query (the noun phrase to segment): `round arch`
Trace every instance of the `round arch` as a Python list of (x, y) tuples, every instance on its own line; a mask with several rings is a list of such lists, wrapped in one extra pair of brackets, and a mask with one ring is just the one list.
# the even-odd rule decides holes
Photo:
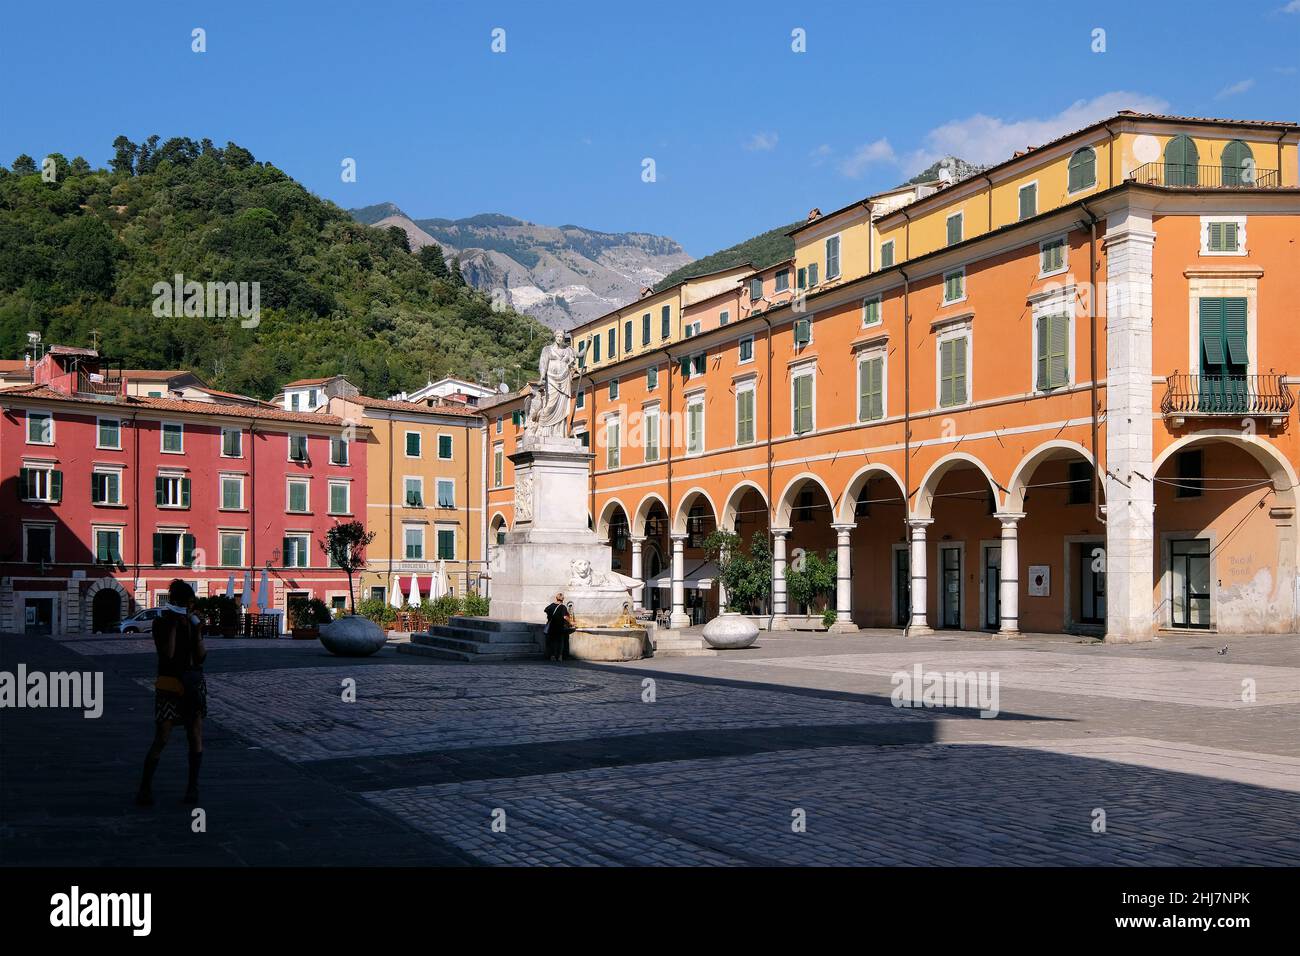
[(824, 493), (828, 502), (834, 507), (836, 499), (823, 479), (810, 472), (804, 472), (794, 477), (785, 487), (778, 499), (775, 527), (789, 528), (796, 494), (809, 482), (815, 483)]
[(125, 617), (130, 611), (132, 604), (131, 594), (115, 579), (107, 575), (94, 581), (87, 587), (82, 605), (83, 609), (83, 617), (82, 628), (84, 633), (92, 633), (94, 625), (94, 612), (95, 598), (101, 591), (108, 590), (115, 591), (119, 600), (121, 617)]
[(1152, 478), (1172, 456), (1194, 444), (1222, 441), (1243, 449), (1255, 459), (1274, 482), (1274, 487), (1282, 504), (1294, 508), (1296, 504), (1297, 475), (1291, 463), (1272, 445), (1254, 436), (1246, 436), (1235, 430), (1221, 429), (1211, 429), (1184, 436), (1172, 443), (1153, 460)]
[(876, 463), (866, 465), (857, 470), (849, 480), (836, 511), (836, 519), (838, 523), (850, 524), (856, 522), (857, 499), (863, 487), (872, 477), (888, 477), (899, 490), (901, 498), (905, 501), (906, 495), (902, 480), (892, 468), (884, 464)]
[(718, 512), (711, 497), (702, 489), (697, 486), (687, 491), (681, 498), (672, 521), (672, 534), (677, 535), (684, 535), (688, 533), (687, 521), (691, 509), (699, 499), (703, 499), (707, 504), (716, 526)]
[(770, 510), (770, 504), (764, 491), (758, 484), (749, 480), (743, 480), (731, 489), (721, 513), (721, 519), (718, 528), (734, 533), (737, 516), (741, 503), (748, 491), (753, 490), (762, 500), (766, 509)]
[(952, 468), (961, 463), (973, 465), (984, 475), (994, 496), (995, 503), (1001, 511), (1000, 487), (985, 464), (967, 452), (952, 452), (936, 461), (927, 472), (919, 487), (912, 518), (932, 518), (933, 501), (935, 492), (942, 479)]
[(1041, 464), (1051, 459), (1066, 457), (1065, 453), (1082, 458), (1090, 464), (1095, 464), (1091, 452), (1082, 445), (1076, 442), (1058, 439), (1049, 441), (1033, 449), (1024, 456), (1016, 468), (1006, 491), (1005, 500), (1005, 511), (1013, 513), (1023, 512), (1024, 508), (1024, 501), (1030, 479)]
[(603, 540), (608, 538), (611, 524), (615, 513), (615, 509), (621, 510), (630, 523), (629, 511), (619, 498), (615, 497), (606, 501), (601, 509), (599, 518), (594, 529), (599, 537)]
[(640, 537), (646, 534), (646, 524), (651, 507), (657, 503), (667, 516), (668, 512), (667, 504), (661, 496), (656, 493), (651, 492), (641, 500), (632, 516), (632, 520), (630, 530), (632, 535)]

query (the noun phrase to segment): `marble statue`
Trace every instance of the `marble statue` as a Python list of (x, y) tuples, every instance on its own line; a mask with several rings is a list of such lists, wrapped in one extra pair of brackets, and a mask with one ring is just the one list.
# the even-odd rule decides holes
[(525, 436), (541, 439), (568, 437), (573, 372), (576, 362), (575, 350), (566, 343), (564, 331), (557, 329), (554, 334), (554, 341), (543, 348), (539, 360), (539, 381), (534, 387), (525, 412)]

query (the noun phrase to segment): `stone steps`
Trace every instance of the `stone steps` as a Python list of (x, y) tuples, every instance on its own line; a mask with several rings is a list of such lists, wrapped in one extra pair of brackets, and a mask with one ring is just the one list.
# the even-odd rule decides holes
[(717, 651), (709, 647), (701, 637), (690, 637), (666, 636), (661, 632), (653, 638), (654, 657), (717, 656)]
[(453, 616), (447, 625), (436, 625), (427, 632), (412, 633), (410, 643), (399, 645), (398, 652), (463, 662), (491, 662), (542, 658), (542, 648), (538, 639), (542, 625), (526, 622)]

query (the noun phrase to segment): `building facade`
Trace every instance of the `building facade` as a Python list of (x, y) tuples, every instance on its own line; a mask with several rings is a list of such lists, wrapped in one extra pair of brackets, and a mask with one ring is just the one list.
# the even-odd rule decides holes
[[(632, 349), (621, 349), (631, 306), (574, 332), (587, 340), (573, 423), (594, 451), (589, 505), (594, 527), (614, 545), (616, 565), (648, 582), (644, 603), (669, 607), (677, 627), (714, 615), (722, 598), (701, 545), (714, 527), (767, 538), (773, 555), (772, 624), (801, 625), (810, 619), (786, 598), (786, 574), (810, 550), (836, 559), (835, 630), (906, 626), (913, 634), (941, 628), (1092, 633), (1113, 641), (1144, 641), (1165, 628), (1261, 632), (1297, 630), (1294, 389), (1299, 342), (1288, 312), (1296, 294), (1300, 219), (1296, 126), (1122, 113), (963, 180), (865, 200), (796, 228), (794, 261), (734, 276), (737, 315), (720, 322), (730, 289), (713, 290), (712, 319), (641, 347), (632, 322)], [(511, 527), (511, 452), (519, 437), (519, 396), (485, 409), (493, 428), (488, 512), (492, 536)]]

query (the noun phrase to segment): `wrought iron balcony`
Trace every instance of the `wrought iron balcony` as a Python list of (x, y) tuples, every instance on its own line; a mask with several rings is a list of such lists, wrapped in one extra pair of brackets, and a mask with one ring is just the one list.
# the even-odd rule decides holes
[(1239, 168), (1233, 166), (1170, 164), (1160, 162), (1145, 164), (1136, 168), (1130, 175), (1131, 180), (1140, 184), (1174, 187), (1229, 188), (1277, 188), (1281, 183), (1278, 170), (1253, 167)]
[(1214, 417), (1242, 418), (1247, 417), (1269, 417), (1279, 424), (1288, 418), (1295, 400), (1286, 383), (1286, 374), (1270, 373), (1257, 375), (1211, 375), (1173, 374), (1167, 378), (1167, 390), (1161, 404), (1162, 415), (1179, 423), (1186, 418)]

